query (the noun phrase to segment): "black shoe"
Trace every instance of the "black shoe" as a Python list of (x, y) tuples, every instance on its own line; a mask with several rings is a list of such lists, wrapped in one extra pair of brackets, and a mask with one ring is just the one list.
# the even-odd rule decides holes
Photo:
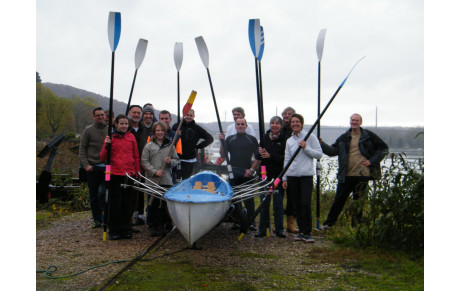
[(257, 229), (254, 225), (250, 225), (249, 228), (249, 230), (256, 231), (257, 231)]
[(231, 229), (232, 230), (239, 230), (240, 229), (240, 225), (238, 224), (234, 224)]
[(160, 233), (157, 228), (149, 228), (149, 236), (151, 237), (160, 236)]
[(286, 238), (286, 236), (284, 232), (285, 231), (276, 231), (276, 236), (282, 238)]
[(142, 232), (138, 229), (134, 229), (133, 227), (132, 232), (133, 233), (139, 233)]
[(117, 234), (109, 234), (109, 240), (120, 240), (122, 238), (121, 235)]
[(267, 235), (265, 233), (257, 232), (259, 233), (255, 234), (255, 237), (264, 237)]
[(121, 238), (124, 239), (132, 239), (132, 233), (125, 233), (121, 235)]
[(145, 223), (146, 222), (142, 219), (138, 217), (136, 219), (135, 217), (133, 224), (132, 224), (133, 226), (144, 225)]

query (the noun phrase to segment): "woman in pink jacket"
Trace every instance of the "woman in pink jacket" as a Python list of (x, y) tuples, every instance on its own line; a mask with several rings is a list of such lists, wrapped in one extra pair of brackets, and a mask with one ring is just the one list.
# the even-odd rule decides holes
[(112, 134), (112, 140), (108, 135), (105, 139), (100, 155), (101, 161), (106, 161), (107, 157), (107, 144), (111, 143), (111, 174), (109, 186), (109, 203), (108, 218), (109, 240), (128, 239), (132, 238), (131, 204), (133, 192), (132, 188), (128, 187), (121, 187), (121, 184), (132, 184), (132, 180), (125, 175), (136, 176), (140, 169), (140, 162), (136, 139), (132, 133), (128, 132), (128, 120), (125, 115), (121, 114), (116, 117), (114, 122), (115, 128)]

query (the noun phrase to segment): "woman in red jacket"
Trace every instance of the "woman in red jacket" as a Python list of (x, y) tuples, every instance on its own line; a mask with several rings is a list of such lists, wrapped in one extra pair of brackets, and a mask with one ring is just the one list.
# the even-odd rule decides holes
[(106, 161), (107, 155), (106, 145), (111, 142), (111, 174), (109, 186), (109, 209), (108, 218), (109, 240), (117, 240), (122, 238), (127, 239), (131, 239), (132, 235), (131, 207), (132, 195), (135, 195), (131, 187), (121, 187), (121, 184), (132, 184), (131, 180), (125, 176), (126, 173), (131, 176), (136, 176), (140, 169), (140, 162), (136, 139), (132, 133), (128, 132), (128, 120), (125, 115), (121, 114), (116, 117), (114, 122), (115, 128), (112, 134), (112, 140), (108, 135), (105, 139), (104, 145), (101, 150), (100, 157), (102, 161)]

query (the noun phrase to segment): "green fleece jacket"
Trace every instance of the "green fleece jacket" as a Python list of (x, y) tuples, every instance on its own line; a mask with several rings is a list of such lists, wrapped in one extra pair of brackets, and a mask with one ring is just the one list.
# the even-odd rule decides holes
[(80, 141), (79, 153), (81, 161), (85, 168), (90, 165), (95, 165), (100, 164), (105, 162), (100, 160), (100, 153), (106, 136), (108, 132), (107, 127), (108, 126), (104, 124), (94, 123), (84, 128)]

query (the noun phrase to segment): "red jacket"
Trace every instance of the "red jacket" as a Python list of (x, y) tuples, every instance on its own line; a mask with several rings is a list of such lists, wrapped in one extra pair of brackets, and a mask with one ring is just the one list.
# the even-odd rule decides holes
[[(136, 139), (135, 139), (134, 135), (128, 132), (122, 135), (116, 133), (112, 134), (111, 159), (110, 163), (111, 167), (111, 174), (124, 176), (126, 172), (130, 175), (134, 175), (140, 172), (140, 162)], [(100, 159), (105, 162), (107, 158), (107, 153), (105, 141), (100, 154)]]

